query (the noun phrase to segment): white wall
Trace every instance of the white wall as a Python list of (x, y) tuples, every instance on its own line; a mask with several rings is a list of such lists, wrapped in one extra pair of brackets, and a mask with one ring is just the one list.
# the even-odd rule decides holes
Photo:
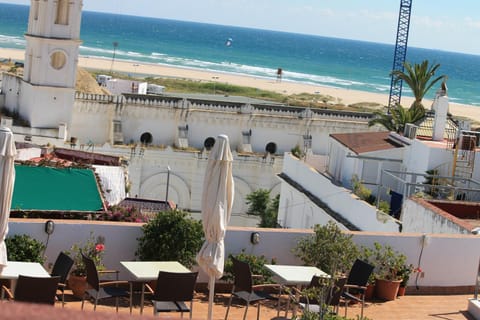
[[(419, 279), (417, 284), (421, 287), (452, 286), (473, 286), (475, 282), (478, 268), (480, 237), (471, 235), (450, 235), (379, 233), (353, 232), (353, 240), (358, 245), (373, 246), (374, 241), (391, 247), (407, 255), (407, 261), (417, 267), (420, 259), (420, 266), (424, 273), (424, 277)], [(141, 224), (104, 222), (100, 223), (85, 221), (65, 221), (55, 220), (55, 230), (48, 240), (48, 246), (46, 252), (47, 264), (53, 262), (59, 251), (69, 249), (72, 243), (86, 240), (92, 230), (95, 235), (103, 235), (106, 240), (105, 263), (107, 267), (121, 270), (121, 278), (128, 277), (118, 262), (124, 260), (134, 260), (137, 246), (137, 238), (141, 236)], [(312, 230), (290, 229), (269, 229), (228, 227), (225, 242), (226, 256), (230, 253), (239, 253), (243, 248), (248, 254), (263, 255), (268, 259), (275, 258), (278, 264), (302, 264), (293, 254), (292, 250), (299, 239), (312, 234)], [(9, 225), (9, 235), (20, 234), (27, 234), (46, 244), (47, 235), (44, 231), (44, 220), (38, 219), (33, 220), (11, 219)], [(250, 236), (252, 232), (260, 232), (260, 242), (257, 246), (250, 243)], [(204, 282), (207, 278), (203, 273), (198, 281)], [(411, 277), (409, 285), (415, 285), (415, 277)]]
[[(170, 167), (169, 188), (168, 198), (177, 204), (179, 208), (195, 211), (201, 211), (201, 197), (208, 155), (206, 152), (202, 157), (197, 153), (191, 152), (175, 151), (169, 147), (165, 149), (153, 148), (147, 148), (142, 156), (138, 147), (135, 154), (131, 156), (129, 147), (123, 146), (114, 147), (106, 145), (96, 147), (95, 151), (100, 153), (113, 154), (129, 160), (128, 177), (132, 184), (129, 196), (135, 197), (159, 200), (165, 200), (166, 193), (168, 172), (167, 167)], [(232, 167), (235, 185), (235, 196), (233, 208), (233, 213), (238, 214), (245, 213), (247, 208), (246, 201), (246, 196), (250, 193), (259, 189), (268, 189), (273, 197), (280, 192), (280, 182), (277, 175), (281, 170), (283, 163), (283, 158), (275, 157), (274, 161), (265, 161), (260, 157), (256, 156), (248, 157), (241, 157), (233, 150), (234, 161)]]
[[(282, 227), (291, 229), (300, 228), (312, 228), (317, 224), (324, 225), (333, 218), (308, 198), (305, 194), (300, 192), (289, 184), (287, 183), (281, 183), (281, 195), (279, 205), (279, 209), (277, 221)], [(335, 221), (338, 226), (343, 230), (348, 230), (341, 222)]]
[[(325, 176), (319, 173), (305, 163), (288, 154), (284, 154), (284, 164), (282, 172), (297, 183), (305, 190), (309, 192), (321, 200), (333, 210), (341, 215), (347, 220), (361, 230), (370, 231), (386, 231), (395, 232), (399, 230), (399, 226), (396, 220), (385, 214), (378, 212), (375, 207), (361, 200), (349, 190), (335, 185)], [(320, 212), (316, 205), (305, 202), (306, 208), (301, 213), (307, 217), (300, 217), (298, 210), (299, 203), (303, 205), (305, 197), (301, 195), (292, 196), (294, 190), (282, 187), (280, 219), (285, 219), (289, 216), (296, 216), (295, 220), (308, 221), (314, 221), (308, 217), (310, 211), (312, 216), (317, 212)], [(294, 226), (284, 225), (286, 227), (292, 227)]]
[(420, 232), (440, 234), (444, 233), (449, 234), (471, 234), (470, 230), (467, 229), (448, 219), (418, 202), (411, 199), (406, 199), (403, 206), (401, 219), (403, 227), (402, 232)]
[(110, 79), (105, 82), (106, 89), (111, 93), (115, 95), (119, 95), (124, 93), (143, 94), (147, 94), (147, 87), (148, 83), (146, 82), (135, 81), (122, 79)]

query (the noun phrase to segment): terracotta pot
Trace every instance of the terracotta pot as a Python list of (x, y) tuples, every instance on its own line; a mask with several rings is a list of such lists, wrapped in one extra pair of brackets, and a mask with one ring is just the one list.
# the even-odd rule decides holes
[(405, 295), (406, 287), (402, 286), (400, 286), (398, 292), (397, 296), (403, 296)]
[(373, 300), (374, 293), (375, 289), (375, 285), (373, 284), (369, 284), (368, 283), (367, 288), (365, 291), (365, 300), (369, 301)]
[(389, 280), (378, 279), (376, 280), (375, 293), (376, 297), (383, 300), (390, 301), (395, 300), (397, 296), (398, 290), (400, 286), (401, 280), (397, 280), (393, 281)]
[(68, 287), (72, 290), (73, 296), (82, 299), (87, 288), (86, 276), (79, 276), (73, 275), (71, 274), (68, 279)]

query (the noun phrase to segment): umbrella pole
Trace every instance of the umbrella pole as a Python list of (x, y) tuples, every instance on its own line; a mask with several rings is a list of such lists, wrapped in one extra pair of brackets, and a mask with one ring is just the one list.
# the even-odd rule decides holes
[(208, 320), (212, 320), (213, 318), (213, 307), (214, 299), (215, 281), (215, 276), (210, 276), (209, 283), (209, 296), (208, 315)]

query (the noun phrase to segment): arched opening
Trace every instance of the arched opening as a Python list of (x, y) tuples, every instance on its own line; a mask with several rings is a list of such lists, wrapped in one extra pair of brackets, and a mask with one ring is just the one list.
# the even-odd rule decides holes
[(145, 145), (151, 144), (153, 140), (151, 133), (147, 132), (146, 132), (142, 134), (140, 138), (140, 142)]
[(272, 142), (269, 142), (266, 146), (265, 151), (271, 154), (275, 154), (277, 150), (277, 146), (276, 143)]
[(208, 137), (204, 142), (204, 147), (208, 150), (209, 150), (214, 146), (215, 142), (215, 138), (212, 137)]
[(55, 24), (68, 25), (69, 11), (69, 0), (58, 0), (57, 4), (57, 8), (55, 20)]

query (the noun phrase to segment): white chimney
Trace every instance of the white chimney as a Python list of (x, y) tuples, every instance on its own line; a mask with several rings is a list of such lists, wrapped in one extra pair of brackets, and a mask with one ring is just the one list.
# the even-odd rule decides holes
[(444, 133), (446, 125), (448, 109), (449, 109), (449, 100), (445, 90), (439, 90), (435, 99), (433, 103), (432, 108), (435, 112), (433, 130), (432, 140), (437, 141), (442, 141), (444, 138)]

